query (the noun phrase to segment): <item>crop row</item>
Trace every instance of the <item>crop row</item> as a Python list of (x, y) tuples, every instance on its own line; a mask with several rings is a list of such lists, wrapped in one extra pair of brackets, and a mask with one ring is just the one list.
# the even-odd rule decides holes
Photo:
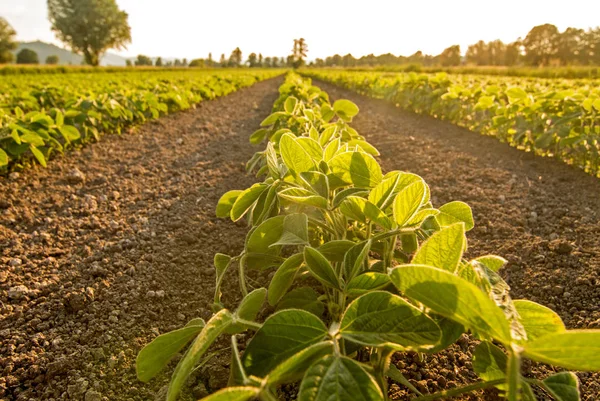
[(401, 74), (317, 70), (305, 72), (310, 76), (337, 84), (367, 95), (388, 100), (401, 107), (418, 113), (431, 115), (484, 134), (493, 136), (518, 148), (546, 156), (553, 156), (577, 166), (594, 175), (600, 174), (600, 80), (553, 80), (530, 78), (496, 77), (473, 75), (424, 74), (408, 73)]
[(35, 160), (45, 166), (48, 158), (54, 153), (92, 141), (97, 141), (105, 133), (120, 133), (127, 128), (171, 112), (187, 109), (204, 100), (224, 95), (281, 73), (281, 71), (255, 70), (249, 71), (152, 71), (103, 74), (18, 75), (5, 77), (0, 84), (0, 171), (10, 168), (21, 168)]
[[(231, 346), (213, 352), (231, 352), (229, 385), (204, 399), (212, 401), (276, 400), (287, 397), (279, 390), (282, 384), (299, 383), (298, 401), (388, 400), (388, 378), (412, 390), (419, 401), (442, 398), (488, 387), (496, 387), (511, 401), (536, 399), (533, 386), (557, 400), (580, 400), (577, 375), (561, 371), (542, 380), (523, 377), (520, 370), (523, 357), (575, 370), (600, 370), (600, 330), (567, 330), (557, 313), (529, 300), (512, 300), (508, 286), (498, 273), (507, 261), (493, 254), (466, 260), (467, 234), (474, 224), (470, 206), (457, 200), (435, 208), (431, 201), (429, 187), (419, 175), (400, 171), (383, 172), (375, 158), (379, 152), (349, 125), (359, 108), (347, 99), (330, 103), (327, 94), (296, 74), (288, 75), (273, 110), (249, 140), (255, 144), (266, 142), (266, 148), (253, 156), (246, 167), (264, 180), (248, 188), (224, 193), (216, 208), (217, 216), (237, 221), (245, 218), (250, 228), (240, 255), (215, 254), (216, 284), (212, 317), (208, 321), (193, 319), (183, 328), (158, 336), (139, 353), (136, 363), (138, 378), (146, 382), (158, 374), (180, 352), (187, 349), (174, 370), (166, 400), (175, 401), (192, 373), (211, 359), (208, 351), (221, 334), (230, 336)], [(390, 361), (396, 351), (436, 353), (453, 344), (465, 332), (479, 340), (471, 365), (482, 381), (436, 394), (421, 394)], [(229, 309), (222, 300), (222, 284), (226, 275), (237, 275), (242, 299), (237, 308)], [(271, 270), (270, 281), (262, 289), (246, 275), (249, 270)], [(238, 335), (250, 340), (238, 343)], [(258, 316), (267, 316), (263, 323), (257, 320)]]

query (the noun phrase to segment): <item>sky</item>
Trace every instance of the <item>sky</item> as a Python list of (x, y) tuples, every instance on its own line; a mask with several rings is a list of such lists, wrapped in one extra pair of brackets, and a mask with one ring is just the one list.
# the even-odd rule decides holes
[[(464, 54), (468, 45), (481, 39), (487, 41), (500, 39), (507, 43), (525, 35), (533, 26), (548, 23), (556, 25), (561, 31), (570, 26), (585, 29), (600, 25), (600, 0), (444, 0), (408, 1), (306, 0), (293, 2), (284, 0), (117, 0), (119, 7), (128, 13), (132, 34), (132, 43), (124, 50), (111, 52), (129, 57), (143, 54), (153, 57), (206, 58), (210, 51), (217, 61), (223, 52), (227, 57), (235, 47), (240, 47), (245, 59), (251, 51), (264, 56), (287, 56), (290, 52), (295, 38), (305, 37), (309, 50), (308, 59), (322, 58), (335, 54), (352, 54), (356, 57), (372, 53), (376, 55), (386, 53), (409, 56), (419, 49), (428, 54), (437, 54), (450, 45), (459, 44)], [(17, 32), (17, 39), (21, 41), (40, 40), (60, 45), (51, 30), (47, 17), (46, 0), (0, 0), (0, 16), (6, 18)]]

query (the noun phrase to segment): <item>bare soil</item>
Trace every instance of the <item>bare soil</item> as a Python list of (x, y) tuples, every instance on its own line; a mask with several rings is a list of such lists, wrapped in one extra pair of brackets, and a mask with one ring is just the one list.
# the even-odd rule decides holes
[[(113, 136), (50, 164), (48, 169), (35, 168), (12, 178), (0, 178), (0, 400), (143, 400), (162, 399), (169, 371), (146, 385), (135, 379), (135, 354), (156, 335), (180, 327), (194, 317), (209, 318), (215, 279), (211, 261), (215, 252), (240, 253), (247, 227), (214, 217), (215, 204), (224, 191), (248, 187), (256, 180), (245, 173), (244, 165), (256, 149), (247, 140), (270, 110), (282, 78), (276, 78), (146, 125), (129, 135)], [(496, 253), (510, 260), (502, 274), (511, 286), (514, 298), (527, 298), (556, 309), (569, 328), (600, 328), (600, 180), (553, 160), (535, 157), (483, 136), (431, 118), (402, 111), (386, 103), (318, 82), (334, 98), (349, 98), (362, 109), (353, 126), (380, 150), (383, 170), (406, 169), (423, 176), (430, 185), (436, 206), (452, 200), (463, 200), (473, 207), (477, 226), (469, 234), (471, 256)], [(445, 352), (421, 359), (417, 354), (397, 354), (396, 364), (422, 392), (434, 391), (477, 380), (469, 362), (476, 342), (466, 336)], [(226, 383), (229, 360), (218, 356), (196, 372), (183, 399), (198, 399)], [(600, 400), (600, 375), (581, 373), (583, 400)], [(540, 376), (552, 372), (550, 367), (526, 365), (525, 374)], [(238, 283), (233, 279), (226, 283), (225, 295), (233, 302)], [(496, 400), (493, 391), (460, 398), (466, 400)], [(410, 396), (395, 384), (390, 391), (394, 399), (407, 400)], [(294, 386), (284, 389), (287, 395), (295, 392)], [(227, 347), (225, 339), (216, 348)]]

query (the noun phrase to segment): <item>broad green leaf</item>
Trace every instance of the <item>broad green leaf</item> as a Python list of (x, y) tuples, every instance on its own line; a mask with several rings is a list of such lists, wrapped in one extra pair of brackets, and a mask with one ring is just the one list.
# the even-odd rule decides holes
[(579, 371), (600, 371), (600, 330), (569, 330), (562, 332), (546, 335), (533, 341), (524, 344), (524, 355), (532, 360)]
[(30, 150), (33, 154), (37, 160), (43, 167), (47, 167), (46, 161), (44, 156), (42, 152), (39, 149), (32, 145), (30, 145)]
[(265, 137), (269, 132), (270, 131), (267, 129), (262, 128), (257, 130), (250, 136), (249, 140), (251, 144), (258, 144), (262, 142), (265, 138)]
[(268, 253), (266, 254), (277, 252), (271, 245), (278, 241), (280, 239), (284, 229), (285, 216), (281, 216), (277, 216), (266, 220), (258, 226), (249, 234), (246, 245), (247, 251), (255, 253)]
[(215, 314), (207, 323), (198, 335), (182, 359), (177, 366), (172, 376), (167, 395), (167, 401), (176, 401), (183, 385), (200, 359), (220, 334), (229, 327), (233, 320), (233, 316), (228, 310), (224, 309)]
[(269, 317), (255, 334), (244, 352), (242, 360), (248, 374), (260, 377), (264, 377), (282, 362), (306, 348), (324, 340), (327, 335), (327, 329), (321, 320), (313, 314), (302, 310), (289, 309), (277, 312)]
[(336, 154), (339, 148), (340, 148), (340, 144), (341, 142), (339, 138), (336, 138), (336, 139), (332, 141), (325, 147), (323, 155), (323, 159), (325, 162), (329, 162)]
[(69, 125), (64, 125), (59, 128), (59, 129), (64, 138), (70, 141), (74, 141), (80, 139), (81, 135), (80, 133), (75, 126)]
[(271, 306), (275, 306), (290, 288), (299, 269), (304, 261), (304, 257), (303, 253), (298, 253), (289, 257), (276, 271), (270, 283), (268, 290), (268, 301)]
[[(254, 204), (260, 196), (269, 186), (265, 184), (254, 184), (253, 186), (245, 190), (238, 195), (234, 202), (230, 212), (230, 216), (233, 221), (237, 221), (243, 217), (249, 210)], [(226, 195), (232, 192), (234, 192), (230, 190)], [(219, 201), (219, 205), (222, 203)]]
[(335, 196), (332, 203), (334, 208), (337, 208), (344, 200), (350, 196), (356, 196), (361, 197), (365, 196), (369, 193), (366, 189), (362, 188), (350, 187), (351, 188), (346, 188), (338, 192)]
[(439, 342), (441, 335), (440, 329), (434, 321), (414, 306), (410, 304), (400, 297), (384, 291), (374, 291), (359, 297), (350, 304), (343, 315), (340, 330), (342, 337), (354, 342), (367, 346), (392, 348), (398, 350), (423, 350), (431, 348)]
[(319, 140), (318, 138), (320, 146), (326, 146), (329, 142), (330, 140), (335, 134), (337, 130), (337, 126), (333, 125), (323, 130), (323, 131), (320, 135)]
[(323, 150), (319, 143), (313, 139), (308, 137), (296, 137), (296, 142), (303, 147), (306, 152), (308, 153), (315, 162), (320, 162), (323, 158)]
[(300, 213), (285, 215), (283, 226), (283, 231), (281, 236), (277, 242), (270, 245), (271, 247), (281, 245), (308, 245), (308, 218), (306, 214)]
[(471, 208), (466, 203), (458, 201), (454, 201), (445, 204), (439, 208), (440, 213), (436, 217), (442, 227), (451, 225), (462, 221), (465, 225), (465, 230), (468, 231), (474, 227), (474, 221)]
[(372, 291), (382, 289), (391, 283), (390, 277), (386, 274), (374, 272), (366, 272), (351, 279), (346, 286), (346, 291), (350, 297), (357, 297)]
[(20, 139), (23, 143), (27, 143), (33, 146), (37, 147), (41, 147), (45, 145), (44, 141), (38, 133), (31, 131), (27, 130), (25, 134), (20, 137)]
[(580, 401), (579, 381), (576, 375), (571, 372), (560, 372), (545, 379), (543, 382), (556, 401)]
[(363, 198), (355, 196), (349, 196), (341, 202), (339, 207), (341, 212), (348, 217), (357, 221), (364, 223), (371, 221), (387, 229), (392, 229), (393, 223), (389, 217), (380, 209), (374, 204)]
[(4, 150), (0, 149), (0, 167), (7, 165), (9, 160), (8, 157), (8, 156)]
[(287, 97), (284, 103), (284, 109), (287, 113), (292, 114), (294, 111), (298, 103), (298, 99), (292, 96), (288, 96), (290, 97)]
[(395, 198), (393, 204), (393, 215), (396, 222), (400, 227), (406, 224), (415, 214), (421, 206), (425, 203), (426, 195), (426, 185), (421, 179), (407, 186), (398, 193)]
[(415, 214), (413, 216), (406, 224), (408, 226), (418, 226), (422, 224), (425, 220), (426, 219), (431, 216), (435, 216), (439, 215), (439, 210), (432, 208), (425, 208), (420, 210)]
[(465, 332), (465, 328), (459, 323), (453, 320), (436, 314), (430, 313), (429, 315), (436, 323), (439, 326), (442, 333), (440, 341), (435, 347), (425, 352), (432, 353), (436, 353), (441, 351), (445, 349), (456, 342), (461, 336)]
[(547, 335), (566, 331), (564, 324), (558, 314), (549, 308), (528, 300), (515, 300), (513, 303), (520, 317), (520, 320), (526, 332), (528, 341), (532, 341)]
[(203, 401), (247, 401), (255, 399), (260, 394), (260, 388), (256, 387), (246, 386), (236, 386), (224, 388), (206, 397), (202, 398)]
[(403, 265), (393, 270), (391, 274), (392, 283), (409, 298), (423, 304), (437, 313), (454, 320), (466, 327), (479, 333), (493, 338), (506, 344), (511, 343), (512, 339), (510, 332), (509, 323), (502, 311), (489, 296), (474, 285), (447, 271), (430, 266), (418, 265)]
[(325, 258), (332, 262), (343, 262), (345, 255), (349, 249), (357, 244), (353, 242), (348, 240), (332, 240), (321, 245), (318, 250)]
[(378, 150), (372, 145), (366, 141), (357, 139), (354, 139), (348, 142), (348, 146), (352, 147), (353, 146), (358, 146), (367, 153), (374, 156), (379, 156), (380, 154)]
[(298, 397), (298, 401), (383, 401), (383, 394), (375, 379), (369, 374), (355, 361), (343, 356), (334, 356), (332, 355), (322, 359), (312, 365), (306, 373), (301, 383)]
[(361, 242), (350, 248), (344, 257), (344, 268), (345, 276), (346, 280), (350, 280), (360, 273), (364, 270), (365, 263), (368, 259), (368, 256), (372, 243), (370, 239), (369, 240)]
[[(252, 291), (245, 296), (238, 307), (235, 313), (235, 317), (249, 321), (254, 321), (263, 305), (268, 291), (264, 288), (260, 288)], [(225, 331), (229, 334), (236, 334), (244, 331), (248, 328), (242, 323), (234, 323)]]
[(309, 367), (316, 361), (328, 355), (333, 353), (333, 341), (323, 341), (309, 347), (292, 356), (277, 366), (267, 377), (267, 383), (271, 385), (276, 384), (282, 384), (300, 381)]
[(337, 115), (344, 120), (349, 121), (356, 115), (358, 114), (359, 110), (358, 106), (354, 103), (348, 100), (344, 99), (339, 99), (333, 103), (333, 108)]
[(307, 151), (297, 142), (293, 135), (289, 134), (282, 135), (280, 142), (280, 154), (285, 164), (291, 172), (297, 175), (306, 171), (310, 171), (315, 169), (315, 165), (313, 160)]
[(505, 378), (508, 364), (508, 357), (502, 350), (490, 342), (486, 341), (482, 341), (476, 348), (474, 352), (472, 365), (475, 372), (479, 377), (485, 381), (492, 381)]
[(427, 265), (439, 268), (453, 273), (456, 272), (458, 266), (461, 260), (466, 241), (464, 223), (456, 223), (434, 234), (427, 240), (423, 243), (414, 256), (411, 262), (413, 264)]
[(323, 209), (327, 209), (328, 205), (327, 199), (321, 196), (317, 195), (313, 192), (306, 189), (294, 187), (295, 188), (288, 188), (279, 192), (278, 195), (279, 197), (288, 201), (302, 205), (320, 208)]
[(395, 174), (383, 179), (377, 186), (370, 191), (368, 198), (369, 201), (376, 205), (381, 209), (384, 210), (390, 205), (393, 200), (393, 195), (396, 187), (400, 179), (400, 175), (397, 171)]
[(498, 272), (502, 267), (506, 265), (507, 261), (503, 258), (499, 256), (493, 255), (486, 255), (473, 259), (480, 263), (487, 268), (494, 272)]
[(292, 309), (300, 309), (311, 313), (319, 317), (323, 315), (325, 308), (324, 303), (319, 299), (320, 295), (313, 289), (309, 287), (301, 287), (293, 290), (283, 296), (277, 306), (277, 310)]
[(304, 172), (300, 174), (301, 182), (300, 180), (300, 185), (304, 186), (306, 189), (310, 190), (324, 198), (328, 198), (330, 194), (329, 193), (329, 187), (327, 177), (326, 175), (320, 172), (314, 172)]
[(522, 88), (516, 87), (512, 87), (506, 91), (510, 103), (514, 103), (524, 99), (527, 97), (527, 92), (525, 92)]
[(196, 324), (189, 326), (160, 335), (142, 349), (137, 356), (136, 361), (136, 371), (138, 379), (143, 382), (147, 382), (159, 373), (183, 348), (187, 344), (203, 330), (204, 322), (200, 320), (195, 322)]
[(304, 247), (304, 258), (306, 266), (315, 278), (325, 285), (337, 289), (341, 289), (337, 276), (330, 263), (319, 251), (311, 247)]
[(272, 125), (279, 120), (280, 117), (286, 117), (286, 113), (282, 112), (275, 112), (270, 115), (261, 122), (261, 127), (269, 126)]
[(328, 163), (331, 171), (331, 174), (347, 184), (352, 184), (358, 187), (374, 187), (381, 182), (382, 178), (381, 168), (375, 159), (370, 155), (360, 152), (344, 152), (333, 157)]

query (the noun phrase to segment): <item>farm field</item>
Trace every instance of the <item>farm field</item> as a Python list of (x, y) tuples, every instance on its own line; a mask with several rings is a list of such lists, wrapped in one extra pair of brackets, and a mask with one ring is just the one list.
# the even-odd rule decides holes
[(515, 147), (541, 155), (552, 156), (579, 167), (593, 175), (600, 175), (600, 80), (544, 79), (534, 78), (469, 75), (428, 74), (406, 73), (402, 74), (353, 72), (319, 70), (308, 72), (310, 76), (330, 81), (364, 94), (385, 99), (403, 108), (422, 114), (428, 114), (494, 137)]
[[(90, 394), (110, 400), (147, 400), (164, 393), (172, 368), (146, 384), (136, 380), (135, 359), (141, 348), (158, 335), (182, 327), (193, 318), (211, 319), (215, 276), (212, 259), (216, 252), (235, 255), (244, 249), (247, 225), (214, 217), (218, 199), (227, 191), (251, 187), (258, 179), (245, 171), (244, 164), (265, 146), (253, 146), (247, 141), (271, 111), (283, 79), (279, 77), (256, 83), (221, 98), (201, 103), (196, 108), (150, 121), (128, 135), (109, 135), (99, 143), (75, 150), (66, 157), (52, 160), (47, 169), (36, 167), (0, 180), (0, 193), (7, 194), (0, 205), (2, 260), (8, 267), (0, 278), (2, 309), (0, 332), (3, 355), (0, 368), (4, 373), (0, 388), (9, 399), (82, 399)], [(526, 298), (554, 309), (569, 329), (600, 329), (599, 287), (600, 259), (600, 181), (579, 169), (509, 147), (499, 141), (440, 120), (396, 108), (384, 100), (373, 99), (319, 80), (314, 82), (334, 99), (350, 99), (360, 110), (350, 125), (381, 153), (377, 158), (383, 171), (401, 170), (419, 174), (430, 186), (433, 206), (461, 200), (472, 207), (475, 227), (467, 233), (469, 247), (465, 258), (497, 253), (509, 261), (500, 273), (510, 286), (513, 299)], [(454, 345), (437, 354), (399, 353), (392, 362), (421, 392), (433, 392), (479, 380), (470, 363), (478, 341), (463, 334)], [(224, 352), (195, 372), (181, 399), (198, 399), (228, 383), (230, 352)], [(582, 400), (599, 398), (598, 373), (580, 373)], [(231, 308), (239, 303), (239, 283), (234, 273), (223, 284), (224, 303)], [(269, 286), (271, 270), (248, 272), (252, 287)], [(555, 368), (524, 363), (524, 376), (547, 377)], [(407, 400), (412, 398), (402, 385), (391, 384), (390, 399)], [(497, 399), (495, 390), (458, 397), (463, 400)], [(298, 388), (284, 389), (285, 399), (292, 399)], [(229, 340), (223, 335), (216, 348), (228, 348)]]

